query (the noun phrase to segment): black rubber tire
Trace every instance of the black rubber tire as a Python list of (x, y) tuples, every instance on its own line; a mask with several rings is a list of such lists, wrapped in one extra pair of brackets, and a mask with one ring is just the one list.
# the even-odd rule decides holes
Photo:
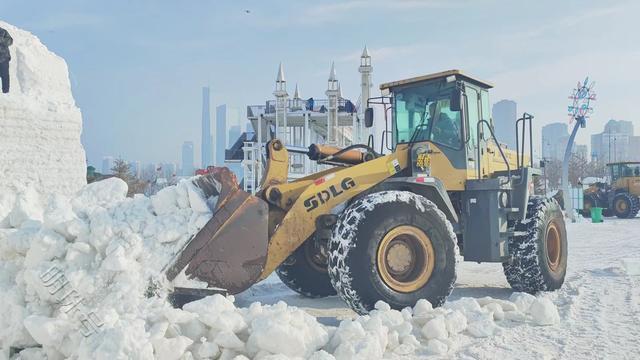
[[(590, 208), (597, 207), (603, 207), (599, 203), (597, 197), (592, 194), (585, 194), (584, 197), (584, 201), (583, 199), (584, 204), (583, 208), (581, 211), (581, 215), (586, 218), (590, 218), (591, 216)], [(588, 204), (591, 206), (587, 207), (587, 205)]]
[[(638, 197), (626, 192), (622, 192), (614, 196), (611, 212), (612, 211), (615, 216), (622, 219), (633, 218), (637, 216), (640, 209), (640, 203)], [(619, 201), (623, 201), (627, 204), (625, 211), (619, 212), (616, 205)]]
[[(514, 290), (533, 294), (542, 291), (552, 291), (560, 288), (564, 281), (566, 273), (568, 248), (566, 228), (562, 211), (559, 205), (554, 199), (536, 196), (530, 198), (527, 208), (527, 213), (525, 221), (516, 223), (516, 231), (526, 233), (526, 235), (514, 236), (509, 239), (510, 262), (503, 263), (503, 269), (507, 280)], [(553, 223), (558, 231), (561, 250), (557, 268), (553, 270), (547, 260), (547, 243), (546, 238), (549, 226)]]
[[(357, 313), (364, 314), (373, 309), (376, 302), (381, 300), (398, 310), (408, 306), (412, 306), (420, 299), (426, 299), (434, 306), (441, 306), (453, 289), (456, 278), (456, 256), (458, 252), (456, 237), (451, 224), (435, 204), (424, 197), (408, 191), (382, 191), (368, 195), (353, 202), (342, 212), (334, 229), (332, 238), (329, 242), (329, 276), (334, 287), (343, 300)], [(401, 225), (412, 225), (423, 231), (429, 238), (433, 247), (435, 260), (433, 272), (425, 285), (413, 292), (398, 292), (387, 285), (383, 280), (378, 270), (377, 255), (379, 244), (387, 232)]]
[(312, 237), (300, 246), (275, 270), (281, 281), (288, 287), (299, 294), (309, 298), (319, 298), (336, 295), (336, 292), (332, 285), (327, 272), (325, 263), (325, 270), (321, 271), (317, 265), (312, 264), (305, 251), (313, 251), (314, 243), (313, 245), (314, 238)]

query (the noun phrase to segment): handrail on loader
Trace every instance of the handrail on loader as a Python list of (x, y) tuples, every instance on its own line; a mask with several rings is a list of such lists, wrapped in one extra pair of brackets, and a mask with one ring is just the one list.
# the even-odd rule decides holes
[[(486, 120), (483, 119), (478, 121), (477, 128), (477, 134), (481, 134), (481, 124), (485, 123), (490, 131), (491, 137), (495, 143), (505, 164), (507, 168), (508, 178), (505, 182), (501, 182), (501, 186), (502, 185), (508, 184), (512, 178), (510, 165), (496, 137), (492, 127), (490, 123)], [(477, 149), (478, 163), (478, 179), (481, 179), (481, 148), (479, 145)]]

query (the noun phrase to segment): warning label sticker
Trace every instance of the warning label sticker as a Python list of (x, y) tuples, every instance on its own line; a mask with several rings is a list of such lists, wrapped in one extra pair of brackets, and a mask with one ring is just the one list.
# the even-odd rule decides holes
[(393, 159), (393, 160), (387, 163), (387, 167), (390, 174), (393, 175), (399, 172), (401, 169), (399, 162), (397, 159)]

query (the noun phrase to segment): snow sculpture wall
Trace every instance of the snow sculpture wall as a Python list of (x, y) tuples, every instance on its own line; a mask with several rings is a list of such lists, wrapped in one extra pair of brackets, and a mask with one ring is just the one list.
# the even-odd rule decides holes
[(56, 193), (70, 196), (86, 184), (86, 166), (85, 153), (80, 141), (82, 126), (82, 119), (80, 110), (76, 105), (72, 95), (66, 62), (62, 58), (51, 52), (32, 34), (1, 21), (0, 26), (6, 29), (15, 41), (10, 48), (12, 59), (10, 64), (11, 90), (9, 94), (0, 94), (0, 224), (4, 221), (14, 202), (17, 194), (31, 188), (42, 194)]

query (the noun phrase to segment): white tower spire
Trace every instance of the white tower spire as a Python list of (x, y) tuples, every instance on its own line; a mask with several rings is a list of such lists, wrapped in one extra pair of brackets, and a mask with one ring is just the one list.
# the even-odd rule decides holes
[(370, 97), (370, 92), (372, 85), (371, 78), (371, 74), (373, 70), (371, 64), (371, 57), (368, 50), (368, 48), (365, 44), (361, 57), (361, 60), (359, 70), (361, 74), (361, 94), (362, 108), (367, 108), (367, 101)]
[(332, 61), (330, 72), (329, 79), (327, 80), (331, 81), (335, 81), (336, 79), (335, 63), (333, 62)]
[(365, 44), (365, 46), (363, 50), (363, 54), (362, 52), (361, 58), (370, 58), (369, 51), (368, 52), (368, 48)]
[[(368, 105), (368, 100), (371, 96), (372, 80), (371, 74), (373, 70), (371, 63), (371, 57), (368, 50), (368, 48), (365, 44), (361, 57), (361, 61), (359, 71), (361, 74), (361, 101), (359, 111), (360, 115), (359, 118), (364, 119), (364, 112)], [(371, 133), (371, 128), (364, 128), (362, 120), (360, 123), (360, 128), (356, 132), (359, 140), (365, 140)], [(364, 135), (364, 139), (360, 137)]]
[(280, 63), (276, 80), (276, 87), (275, 92), (280, 92), (284, 91), (286, 94), (286, 81), (284, 75), (283, 65), (284, 64)]
[(300, 93), (298, 88), (298, 84), (296, 82), (293, 98), (293, 105), (292, 109), (294, 110), (298, 110), (302, 109), (301, 102), (301, 98)]
[(285, 81), (283, 67), (282, 62), (280, 62), (279, 67), (278, 73), (276, 81), (279, 82), (283, 82)]
[(282, 63), (280, 63), (276, 80), (276, 87), (273, 94), (276, 98), (275, 111), (275, 117), (276, 135), (285, 145), (287, 142), (287, 118), (288, 96), (286, 89), (286, 81), (284, 77), (284, 72)]
[(336, 74), (335, 66), (334, 62), (332, 62), (329, 76), (328, 81), (328, 90), (333, 90), (333, 91), (337, 90), (338, 86), (338, 82)]
[(295, 89), (293, 97), (295, 99), (301, 99), (300, 93), (299, 92), (298, 85), (296, 82)]
[(336, 76), (335, 65), (332, 61), (328, 82), (328, 86), (325, 93), (328, 98), (327, 125), (327, 132), (326, 143), (335, 145), (337, 144), (338, 124), (338, 101), (340, 94), (340, 86)]

